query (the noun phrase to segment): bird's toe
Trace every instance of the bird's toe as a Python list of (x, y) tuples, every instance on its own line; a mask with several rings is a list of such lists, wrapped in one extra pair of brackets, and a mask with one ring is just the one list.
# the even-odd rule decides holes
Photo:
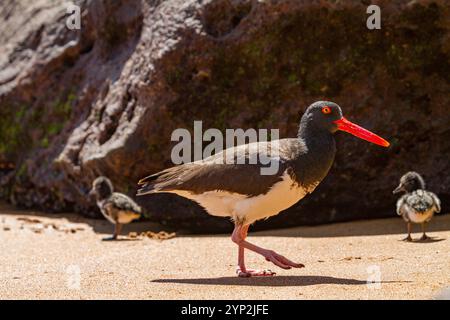
[(276, 253), (274, 253), (275, 256), (277, 260), (281, 262), (285, 265), (290, 266), (288, 267), (300, 268), (304, 267), (304, 265), (299, 263), (296, 263), (292, 261), (284, 256)]
[(238, 277), (266, 277), (275, 276), (276, 274), (277, 273), (270, 270), (271, 269), (264, 270), (246, 269), (245, 271), (241, 271), (238, 267), (237, 272)]
[(296, 265), (296, 264), (283, 256), (273, 251), (269, 250), (266, 252), (265, 257), (266, 260), (271, 262), (279, 267), (283, 269), (290, 269)]

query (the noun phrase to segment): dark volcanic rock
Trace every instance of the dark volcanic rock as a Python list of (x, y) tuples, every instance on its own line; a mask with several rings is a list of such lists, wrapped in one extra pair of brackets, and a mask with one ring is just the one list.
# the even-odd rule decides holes
[[(423, 174), (430, 189), (440, 195), (445, 210), (449, 211), (450, 191), (449, 161), (450, 147), (450, 9), (447, 1), (385, 1), (380, 3), (382, 10), (382, 29), (370, 31), (366, 27), (366, 6), (364, 1), (341, 1), (337, 4), (302, 1), (240, 1), (228, 0), (206, 1), (77, 1), (82, 9), (82, 30), (69, 30), (66, 26), (66, 1), (40, 1), (21, 4), (11, 0), (0, 3), (0, 155), (0, 192), (3, 197), (18, 205), (54, 211), (75, 210), (87, 215), (97, 215), (97, 209), (87, 195), (92, 179), (101, 174), (110, 177), (117, 189), (133, 195), (139, 178), (172, 165), (170, 159), (172, 131), (177, 128), (193, 129), (193, 120), (203, 120), (203, 128), (279, 128), (282, 136), (295, 136), (301, 112), (313, 101), (326, 99), (335, 101), (343, 107), (347, 117), (387, 138), (393, 144), (388, 150), (366, 143), (344, 134), (337, 134), (338, 150), (336, 161), (330, 173), (314, 193), (283, 214), (256, 225), (260, 227), (285, 226), (394, 215), (395, 198), (390, 194), (400, 176), (407, 170), (415, 170)], [(208, 217), (196, 204), (172, 195), (154, 195), (139, 199), (151, 219), (193, 230), (224, 230), (231, 227), (226, 219)]]

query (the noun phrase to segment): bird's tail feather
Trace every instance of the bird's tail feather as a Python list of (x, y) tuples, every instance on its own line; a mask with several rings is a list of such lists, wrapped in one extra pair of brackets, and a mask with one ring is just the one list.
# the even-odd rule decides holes
[(154, 186), (147, 185), (145, 185), (143, 186), (137, 190), (136, 196), (140, 196), (150, 194), (155, 193), (158, 191), (152, 187)]
[(137, 192), (137, 196), (139, 196), (158, 192), (166, 189), (171, 187), (172, 185), (176, 184), (177, 178), (180, 168), (178, 167), (173, 167), (148, 176), (140, 180), (139, 180), (138, 184), (140, 187)]
[(158, 172), (160, 173), (153, 174), (139, 180), (138, 184), (140, 187), (137, 191), (137, 196), (140, 196), (157, 192), (156, 185), (157, 180), (159, 176), (160, 176), (162, 172)]

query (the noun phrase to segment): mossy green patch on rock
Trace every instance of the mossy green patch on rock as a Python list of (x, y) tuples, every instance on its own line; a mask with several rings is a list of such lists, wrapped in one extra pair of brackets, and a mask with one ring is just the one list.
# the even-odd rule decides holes
[(25, 105), (20, 105), (18, 106), (8, 106), (4, 108), (0, 109), (0, 154), (8, 156), (14, 155), (20, 151), (22, 142), (22, 137), (24, 134), (24, 127), (22, 122), (27, 108)]

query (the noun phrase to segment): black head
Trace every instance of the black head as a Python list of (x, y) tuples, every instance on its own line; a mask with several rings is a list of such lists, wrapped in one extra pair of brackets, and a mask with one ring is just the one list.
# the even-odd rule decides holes
[(343, 115), (340, 106), (335, 103), (328, 101), (319, 101), (310, 105), (307, 109), (302, 117), (300, 127), (313, 126), (317, 128), (323, 129), (333, 133), (338, 130), (338, 126), (335, 122), (338, 120), (342, 119)]
[(100, 200), (105, 199), (110, 196), (113, 192), (113, 186), (111, 182), (107, 177), (102, 176), (95, 179), (92, 185), (92, 189), (90, 193), (91, 194), (96, 196), (97, 200)]
[(407, 173), (401, 177), (399, 186), (393, 191), (394, 194), (402, 192), (406, 192), (408, 193), (420, 189), (424, 190), (425, 188), (425, 183), (423, 178), (416, 172), (409, 172)]
[(335, 103), (327, 101), (318, 101), (309, 106), (302, 117), (299, 130), (299, 137), (303, 138), (316, 135), (324, 132), (333, 134), (338, 130), (349, 133), (359, 138), (384, 147), (389, 147), (389, 142), (370, 131), (359, 126), (343, 117), (342, 111), (339, 105)]

